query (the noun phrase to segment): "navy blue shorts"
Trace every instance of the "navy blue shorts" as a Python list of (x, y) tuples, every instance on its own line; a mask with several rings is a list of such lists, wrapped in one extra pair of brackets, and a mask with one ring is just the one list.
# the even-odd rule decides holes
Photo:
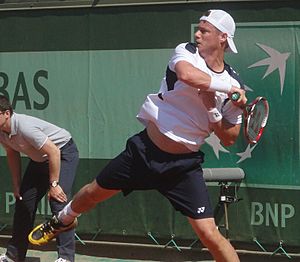
[(145, 130), (128, 139), (125, 150), (112, 160), (108, 164), (99, 174), (96, 178), (97, 183), (103, 188), (110, 189), (122, 190), (125, 196), (134, 190), (149, 190), (153, 189), (157, 190), (169, 200), (175, 209), (179, 211), (184, 215), (195, 219), (213, 217), (213, 214), (206, 185), (203, 177), (203, 173), (201, 165), (204, 159), (204, 154), (200, 151), (187, 154), (170, 154), (159, 149), (150, 139), (147, 134)]

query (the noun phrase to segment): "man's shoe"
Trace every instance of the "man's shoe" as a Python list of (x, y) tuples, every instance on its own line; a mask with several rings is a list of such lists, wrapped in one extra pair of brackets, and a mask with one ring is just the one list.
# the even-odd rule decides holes
[(28, 237), (29, 242), (35, 245), (43, 245), (48, 243), (60, 233), (66, 231), (70, 230), (76, 227), (78, 223), (76, 217), (75, 219), (72, 223), (68, 225), (64, 225), (58, 220), (57, 216), (54, 215), (51, 219), (35, 227), (31, 232)]
[(0, 262), (24, 262), (24, 260), (21, 260), (23, 261), (16, 259), (18, 258), (11, 258), (6, 254), (8, 253), (0, 255)]
[(69, 262), (71, 261), (61, 258), (57, 258), (59, 259), (55, 260), (55, 262)]
[(0, 257), (0, 262), (16, 262), (16, 261), (8, 257), (6, 254), (2, 254)]

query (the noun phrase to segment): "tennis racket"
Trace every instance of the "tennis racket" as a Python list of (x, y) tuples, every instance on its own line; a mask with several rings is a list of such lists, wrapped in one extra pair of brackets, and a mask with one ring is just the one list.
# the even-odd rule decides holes
[[(244, 123), (244, 133), (247, 140), (250, 144), (256, 144), (260, 139), (263, 133), (265, 126), (266, 126), (269, 114), (269, 105), (267, 99), (264, 97), (257, 97), (256, 99), (249, 104), (248, 104), (243, 107)], [(236, 101), (240, 98), (240, 94), (236, 92), (234, 92), (231, 96), (231, 100)]]

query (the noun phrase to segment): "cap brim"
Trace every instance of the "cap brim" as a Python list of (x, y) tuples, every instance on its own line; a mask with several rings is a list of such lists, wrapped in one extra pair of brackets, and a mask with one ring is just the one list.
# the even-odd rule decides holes
[(231, 37), (227, 37), (228, 47), (226, 50), (228, 52), (238, 53), (237, 49), (232, 38)]

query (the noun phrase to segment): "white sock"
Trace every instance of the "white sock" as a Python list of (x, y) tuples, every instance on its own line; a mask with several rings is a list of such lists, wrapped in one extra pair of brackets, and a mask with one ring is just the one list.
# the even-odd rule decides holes
[(58, 218), (64, 225), (68, 225), (72, 223), (75, 219), (75, 218), (79, 216), (80, 214), (73, 211), (71, 207), (72, 200), (58, 213)]

